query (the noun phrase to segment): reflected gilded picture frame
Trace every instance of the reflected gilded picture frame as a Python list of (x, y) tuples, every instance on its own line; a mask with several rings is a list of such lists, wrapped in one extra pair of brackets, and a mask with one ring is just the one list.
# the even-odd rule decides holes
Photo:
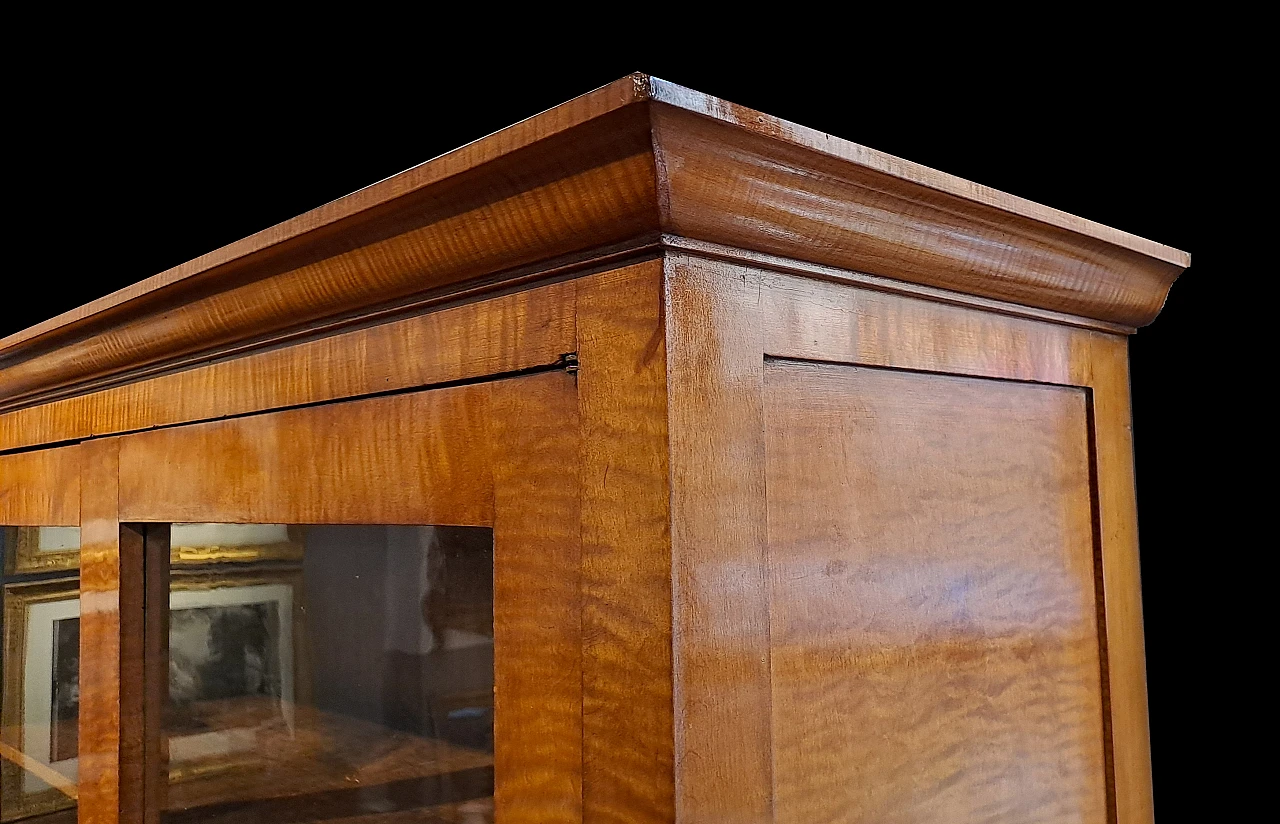
[[(78, 635), (79, 601), (78, 577), (51, 582), (11, 583), (3, 587), (3, 694), (0, 698), (0, 787), (4, 800), (0, 822), (9, 822), (74, 807), (79, 758), (68, 756), (76, 729), (59, 730), (59, 723), (75, 725), (75, 716), (59, 712), (69, 691), (78, 701)], [(245, 610), (247, 605), (270, 604), (278, 627), (273, 638), (281, 678), (280, 711), (289, 716), (296, 701), (308, 701), (311, 681), (305, 626), (305, 606), (302, 571), (296, 567), (208, 572), (173, 571), (171, 587), (171, 639), (177, 636), (179, 645), (184, 631), (172, 617), (187, 611)], [(169, 765), (171, 783), (254, 766), (255, 752), (213, 750), (198, 736), (177, 736), (170, 741), (170, 753), (185, 752), (183, 760)], [(74, 636), (63, 645), (77, 644), (74, 655), (59, 655), (59, 640)], [(206, 738), (235, 741), (234, 728)], [(68, 632), (72, 618), (75, 632)], [(55, 757), (61, 747), (65, 755)]]
[[(75, 807), (76, 765), (70, 760), (50, 763), (54, 737), (54, 694), (57, 690), (55, 625), (79, 615), (79, 583), (77, 577), (57, 581), (6, 585), (3, 591), (3, 679), (0, 706), (0, 795), (4, 800), (0, 814), (0, 821), (7, 822)], [(43, 704), (49, 708), (50, 724), (43, 730), (28, 724), (28, 703)], [(41, 640), (34, 644), (28, 642), (33, 636)]]
[[(254, 525), (222, 524), (174, 524), (171, 533), (171, 563), (175, 568), (224, 563), (256, 563), (261, 562), (300, 563), (304, 557), (303, 527), (270, 524)], [(4, 527), (5, 574), (15, 575), (78, 570), (80, 559), (78, 526)]]
[(78, 570), (80, 554), (79, 526), (69, 526), (3, 527), (4, 555), (4, 570), (6, 574), (13, 575)]

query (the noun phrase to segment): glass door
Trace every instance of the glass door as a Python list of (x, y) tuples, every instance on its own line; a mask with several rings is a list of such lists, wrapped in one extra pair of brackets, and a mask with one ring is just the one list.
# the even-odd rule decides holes
[(80, 600), (79, 457), (77, 447), (65, 447), (0, 457), (0, 664), (0, 822), (26, 822), (30, 824), (73, 824), (77, 816), (79, 757), (78, 749)]
[(492, 822), (494, 786), (494, 536), (490, 527), (427, 525), (319, 525), (188, 523), (171, 527), (161, 751), (164, 764), (163, 822), (326, 820), (413, 814), (426, 821)]
[(171, 824), (190, 822), (453, 822), (465, 824), (580, 819), (581, 710), (576, 390), (571, 375), (547, 374), (274, 413), (127, 436), (119, 441), (120, 520), (145, 535), (144, 722), (141, 726), (146, 820)]

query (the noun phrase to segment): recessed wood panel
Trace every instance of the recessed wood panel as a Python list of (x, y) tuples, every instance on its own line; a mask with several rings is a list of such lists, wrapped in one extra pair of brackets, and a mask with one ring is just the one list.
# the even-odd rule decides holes
[(948, 822), (1107, 822), (1107, 802), (1086, 393), (1081, 389), (845, 366), (770, 361), (765, 372), (765, 406), (771, 594), (771, 629), (777, 821), (781, 824)]

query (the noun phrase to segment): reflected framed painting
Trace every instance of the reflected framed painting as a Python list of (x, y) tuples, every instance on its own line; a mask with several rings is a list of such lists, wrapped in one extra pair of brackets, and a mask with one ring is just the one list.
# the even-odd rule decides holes
[(0, 780), (0, 820), (7, 822), (75, 807), (77, 768), (79, 685), (79, 596), (76, 578), (54, 582), (6, 585), (3, 592), (3, 694), (0, 698)]
[[(295, 702), (309, 693), (302, 576), (297, 568), (209, 573), (173, 572), (170, 605), (168, 643), (170, 656), (167, 716), (170, 782), (178, 782), (253, 766), (260, 758), (256, 730), (266, 719), (277, 718), (292, 725)], [(73, 807), (78, 773), (79, 674), (79, 602), (78, 579), (8, 585), (3, 590), (4, 627), (3, 694), (0, 704), (0, 791), (4, 792), (0, 821), (9, 822)]]
[(302, 570), (290, 569), (204, 573), (174, 572), (171, 581), (168, 642), (169, 676), (165, 722), (171, 783), (257, 766), (262, 758), (258, 729), (275, 720), (292, 729), (296, 703), (310, 700), (309, 654), (306, 629)]
[(34, 573), (75, 570), (79, 567), (80, 530), (78, 526), (42, 526), (38, 527), (4, 527), (3, 532), (5, 573), (12, 575)]
[[(171, 564), (176, 567), (188, 567), (223, 563), (298, 562), (303, 561), (304, 543), (300, 528), (277, 524), (195, 524), (174, 524), (171, 531)], [(5, 527), (2, 536), (5, 547), (5, 572), (12, 575), (58, 571), (73, 571), (79, 567), (80, 531), (77, 526)]]
[(174, 567), (230, 563), (276, 562), (302, 562), (304, 555), (304, 537), (300, 527), (277, 524), (234, 524), (180, 523), (172, 525), (170, 560)]

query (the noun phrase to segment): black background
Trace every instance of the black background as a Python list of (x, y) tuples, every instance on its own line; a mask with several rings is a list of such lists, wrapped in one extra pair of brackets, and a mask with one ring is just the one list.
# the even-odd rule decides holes
[(126, 73), (86, 73), (73, 90), (28, 89), (20, 103), (12, 165), (20, 212), (11, 246), (37, 249), (35, 256), (9, 259), (0, 334), (8, 334), (334, 199), (637, 69), (1193, 253), (1193, 265), (1174, 286), (1162, 316), (1132, 338), (1132, 381), (1156, 797), (1158, 806), (1173, 813), (1204, 792), (1204, 752), (1191, 745), (1222, 723), (1209, 701), (1220, 681), (1200, 635), (1216, 611), (1218, 577), (1194, 557), (1217, 550), (1215, 430), (1229, 417), (1208, 351), (1225, 345), (1232, 333), (1221, 259), (1203, 231), (1207, 174), (1196, 129), (1202, 103), (1194, 60), (1165, 54), (1125, 68), (1098, 64), (1091, 53), (1035, 59), (940, 62), (925, 80), (912, 74), (910, 53), (897, 63), (862, 63), (852, 54), (837, 68), (819, 67), (804, 59), (770, 60), (744, 50), (722, 61), (650, 59), (636, 63), (595, 59), (570, 66), (522, 65), (496, 75), (465, 62), (426, 62), (393, 71), (335, 63), (248, 75), (170, 77), (164, 67), (148, 66)]

